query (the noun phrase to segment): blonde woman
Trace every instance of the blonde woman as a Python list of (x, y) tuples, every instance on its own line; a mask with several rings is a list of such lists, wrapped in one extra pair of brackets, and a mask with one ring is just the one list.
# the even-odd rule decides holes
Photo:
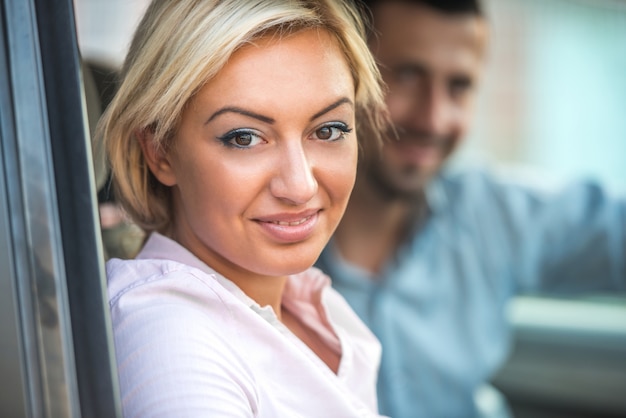
[(107, 264), (110, 305), (125, 417), (353, 417), (378, 416), (375, 386), (381, 345), (330, 285), (330, 279), (312, 266), (340, 220), (354, 183), (359, 145), (372, 151), (377, 144), (358, 144), (356, 130), (380, 131), (385, 120), (378, 73), (362, 37), (363, 29), (357, 10), (346, 1), (242, 0), (155, 0), (137, 29), (124, 65), (120, 89), (99, 123), (99, 136), (105, 141), (120, 201), (136, 223), (149, 235), (135, 260), (110, 260)]

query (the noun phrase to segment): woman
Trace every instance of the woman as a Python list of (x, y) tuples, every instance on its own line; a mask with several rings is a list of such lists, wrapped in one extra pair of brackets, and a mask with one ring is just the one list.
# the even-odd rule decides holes
[(120, 89), (101, 120), (99, 132), (106, 144), (120, 200), (135, 222), (150, 235), (136, 260), (111, 260), (107, 264), (110, 303), (124, 416), (333, 417), (376, 416), (375, 382), (380, 352), (379, 343), (335, 291), (325, 275), (311, 267), (341, 218), (354, 183), (358, 149), (355, 127), (358, 114), (359, 128), (382, 130), (383, 108), (378, 73), (362, 37), (363, 28), (353, 7), (343, 1), (235, 0), (155, 0), (137, 29), (123, 68)]

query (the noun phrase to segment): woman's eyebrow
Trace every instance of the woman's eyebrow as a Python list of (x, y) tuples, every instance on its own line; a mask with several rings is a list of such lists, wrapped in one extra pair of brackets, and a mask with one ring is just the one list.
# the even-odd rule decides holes
[(354, 105), (352, 101), (347, 97), (343, 97), (313, 115), (310, 119), (312, 121), (343, 104), (347, 103), (354, 107)]
[[(226, 106), (213, 113), (207, 120), (205, 123), (206, 125), (220, 115), (231, 112), (239, 114), (259, 120), (265, 123), (272, 124), (276, 122), (273, 118), (256, 113), (239, 107), (231, 106)], [(352, 102), (348, 97), (343, 97), (339, 99), (313, 115), (310, 119), (312, 121), (330, 111), (346, 103), (353, 106)]]
[(205, 123), (206, 125), (218, 116), (222, 114), (231, 112), (239, 114), (253, 118), (272, 125), (275, 121), (274, 119), (254, 112), (249, 111), (238, 107), (228, 106), (220, 109), (215, 112), (209, 117)]

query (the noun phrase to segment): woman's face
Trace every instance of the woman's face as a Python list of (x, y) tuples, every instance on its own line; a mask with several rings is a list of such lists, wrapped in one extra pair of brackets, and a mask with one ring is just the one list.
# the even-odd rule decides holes
[(172, 237), (210, 266), (233, 281), (257, 275), (280, 276), (303, 271), (314, 263), (342, 216), (355, 180), (357, 153), (357, 141), (355, 133), (354, 82), (345, 59), (333, 38), (323, 31), (307, 30), (280, 40), (266, 37), (237, 51), (219, 74), (201, 89), (185, 110), (173, 146), (154, 171), (162, 182), (174, 188), (174, 217)]

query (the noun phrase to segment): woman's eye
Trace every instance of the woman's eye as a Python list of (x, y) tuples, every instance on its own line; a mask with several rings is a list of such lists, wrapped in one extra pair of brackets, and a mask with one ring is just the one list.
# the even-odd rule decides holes
[(248, 131), (239, 130), (235, 130), (230, 132), (225, 135), (217, 138), (224, 143), (224, 145), (236, 148), (249, 148), (254, 146), (262, 142), (262, 138), (258, 135), (252, 132)]
[(353, 130), (343, 123), (336, 123), (338, 124), (326, 125), (321, 127), (316, 130), (315, 133), (316, 138), (321, 140), (328, 141), (335, 141), (340, 139), (347, 133)]
[(253, 139), (251, 134), (247, 133), (240, 133), (242, 134), (237, 134), (231, 141), (240, 146), (249, 146), (252, 142)]

